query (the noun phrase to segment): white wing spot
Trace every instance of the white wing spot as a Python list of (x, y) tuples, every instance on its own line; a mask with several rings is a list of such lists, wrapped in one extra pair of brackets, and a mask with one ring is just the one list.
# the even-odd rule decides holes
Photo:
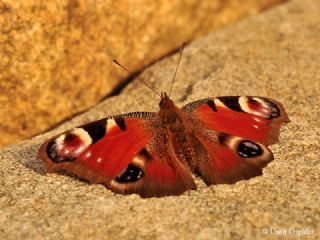
[(82, 145), (74, 152), (75, 156), (79, 156), (86, 148), (88, 146)]
[(248, 113), (252, 113), (252, 110), (249, 108), (248, 103), (248, 98), (244, 96), (240, 96), (238, 101), (240, 106), (243, 111)]
[(89, 134), (88, 133), (88, 132), (81, 128), (73, 128), (75, 129), (71, 130), (71, 134), (73, 134), (77, 136), (83, 141), (83, 145), (88, 146), (92, 143), (92, 140)]
[(214, 104), (218, 107), (228, 108), (223, 104), (223, 102), (218, 99), (219, 98), (214, 98)]
[(261, 119), (254, 117), (253, 120), (257, 122), (261, 122)]
[(58, 151), (63, 149), (63, 145), (65, 138), (66, 134), (63, 134), (61, 135), (57, 138), (54, 140), (56, 144), (56, 148)]
[(117, 126), (117, 125), (114, 119), (108, 119), (107, 122), (107, 132), (113, 128)]

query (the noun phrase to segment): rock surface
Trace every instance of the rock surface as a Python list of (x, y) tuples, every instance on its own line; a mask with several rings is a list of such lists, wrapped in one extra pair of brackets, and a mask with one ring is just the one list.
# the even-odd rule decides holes
[[(319, 133), (320, 51), (318, 44), (320, 37), (320, 2), (316, 0), (299, 1), (295, 0), (208, 36), (192, 43), (186, 48), (172, 95), (177, 104), (181, 105), (190, 101), (210, 96), (227, 95), (257, 95), (268, 96), (279, 100), (284, 104), (292, 122), (282, 128), (279, 144), (271, 146), (276, 159), (266, 167), (262, 176), (232, 185), (219, 185), (207, 187), (198, 179), (198, 190), (189, 192), (180, 196), (146, 199), (142, 199), (136, 195), (125, 196), (114, 194), (100, 185), (90, 185), (70, 176), (59, 174), (45, 174), (43, 164), (36, 156), (37, 150), (42, 142), (48, 137), (79, 124), (119, 112), (138, 111), (155, 111), (159, 100), (150, 90), (135, 80), (118, 96), (106, 100), (93, 109), (69, 121), (51, 132), (6, 148), (0, 152), (0, 239), (204, 239), (294, 239), (300, 235), (302, 239), (320, 239), (319, 225), (320, 219), (319, 201), (320, 181)], [(141, 76), (159, 91), (167, 89), (171, 80), (177, 59), (177, 54), (163, 60), (147, 69)]]
[(225, 1), (221, 0), (206, 1), (188, 0), (178, 0), (173, 3), (163, 0), (152, 1), (144, 0), (116, 1), (66, 0), (39, 1), (35, 0), (25, 1), (5, 0), (0, 2), (0, 134), (0, 146), (40, 133), (78, 112), (82, 111), (95, 104), (109, 93), (118, 85), (120, 81), (126, 79), (126, 73), (112, 64), (112, 59), (116, 58), (133, 71), (138, 70), (177, 48), (184, 41), (190, 40), (202, 35), (218, 27), (234, 21), (242, 17), (258, 12), (285, 0), (252, 0), (248, 1), (234, 0)]

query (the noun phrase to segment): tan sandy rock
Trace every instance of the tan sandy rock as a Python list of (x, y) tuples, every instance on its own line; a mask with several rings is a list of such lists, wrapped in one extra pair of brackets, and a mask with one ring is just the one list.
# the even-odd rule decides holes
[[(136, 195), (125, 196), (112, 193), (101, 185), (89, 184), (71, 176), (63, 174), (45, 174), (43, 163), (36, 156), (39, 145), (49, 137), (80, 124), (120, 112), (139, 111), (157, 111), (159, 98), (139, 82), (133, 81), (118, 96), (107, 99), (94, 108), (62, 125), (48, 133), (3, 149), (0, 154), (0, 239), (123, 239), (127, 240), (144, 239), (178, 240), (193, 239), (199, 240), (226, 239), (320, 239), (320, 211), (319, 207), (320, 191), (319, 113), (320, 71), (320, 49), (318, 45), (320, 37), (320, 2), (316, 0), (295, 0), (193, 42), (185, 50), (172, 95), (177, 105), (181, 106), (188, 102), (209, 96), (238, 95), (253, 95), (268, 96), (283, 102), (291, 121), (281, 129), (280, 143), (270, 146), (276, 159), (264, 169), (262, 176), (230, 185), (218, 185), (207, 187), (197, 178), (198, 190), (189, 192), (182, 195), (159, 198), (143, 199)], [(154, 87), (159, 91), (168, 89), (178, 56), (173, 54), (145, 70), (142, 75)]]

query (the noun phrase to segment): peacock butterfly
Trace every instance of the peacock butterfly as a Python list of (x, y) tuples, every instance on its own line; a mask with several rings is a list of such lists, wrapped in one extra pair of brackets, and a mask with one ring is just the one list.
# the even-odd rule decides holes
[[(197, 173), (207, 185), (223, 183), (234, 183), (240, 180), (251, 178), (262, 174), (262, 170), (273, 158), (273, 154), (267, 146), (278, 142), (279, 131), (281, 124), (289, 121), (282, 104), (269, 98), (253, 96), (229, 96), (208, 98), (189, 103), (181, 108), (177, 107), (165, 92), (160, 94), (160, 112), (133, 112), (109, 117), (71, 129), (52, 138), (43, 143), (39, 150), (39, 156), (44, 162), (47, 172), (55, 172), (61, 170), (65, 170), (91, 182), (103, 184), (109, 189), (117, 193), (126, 194), (136, 193), (143, 197), (156, 197), (181, 194), (187, 190), (196, 189), (191, 173)], [(173, 79), (174, 80), (181, 58), (183, 45)], [(121, 67), (128, 70), (115, 61)]]

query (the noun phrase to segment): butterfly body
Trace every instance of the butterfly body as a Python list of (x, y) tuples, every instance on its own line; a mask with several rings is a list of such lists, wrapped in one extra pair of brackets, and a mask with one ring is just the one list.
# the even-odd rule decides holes
[(42, 145), (39, 151), (39, 156), (43, 159), (48, 172), (63, 170), (73, 173), (93, 183), (101, 183), (114, 192), (125, 194), (136, 193), (144, 197), (172, 195), (177, 195), (191, 189), (197, 189), (191, 174), (197, 173), (208, 185), (222, 183), (232, 183), (244, 179), (248, 179), (262, 174), (262, 169), (274, 158), (267, 146), (278, 141), (279, 129), (281, 124), (289, 121), (283, 107), (279, 102), (267, 98), (238, 96), (209, 98), (190, 103), (181, 108), (177, 107), (167, 94), (163, 93), (159, 104), (160, 108), (158, 113), (138, 112), (118, 115), (110, 117), (72, 129), (50, 139)]
[(188, 164), (191, 169), (195, 168), (196, 155), (193, 148), (192, 135), (192, 128), (185, 113), (175, 105), (171, 99), (169, 99), (166, 93), (164, 93), (160, 102), (160, 110), (158, 114), (161, 124), (158, 135), (164, 136), (165, 141), (167, 144), (166, 148), (172, 150), (172, 154), (176, 159), (185, 164)]

